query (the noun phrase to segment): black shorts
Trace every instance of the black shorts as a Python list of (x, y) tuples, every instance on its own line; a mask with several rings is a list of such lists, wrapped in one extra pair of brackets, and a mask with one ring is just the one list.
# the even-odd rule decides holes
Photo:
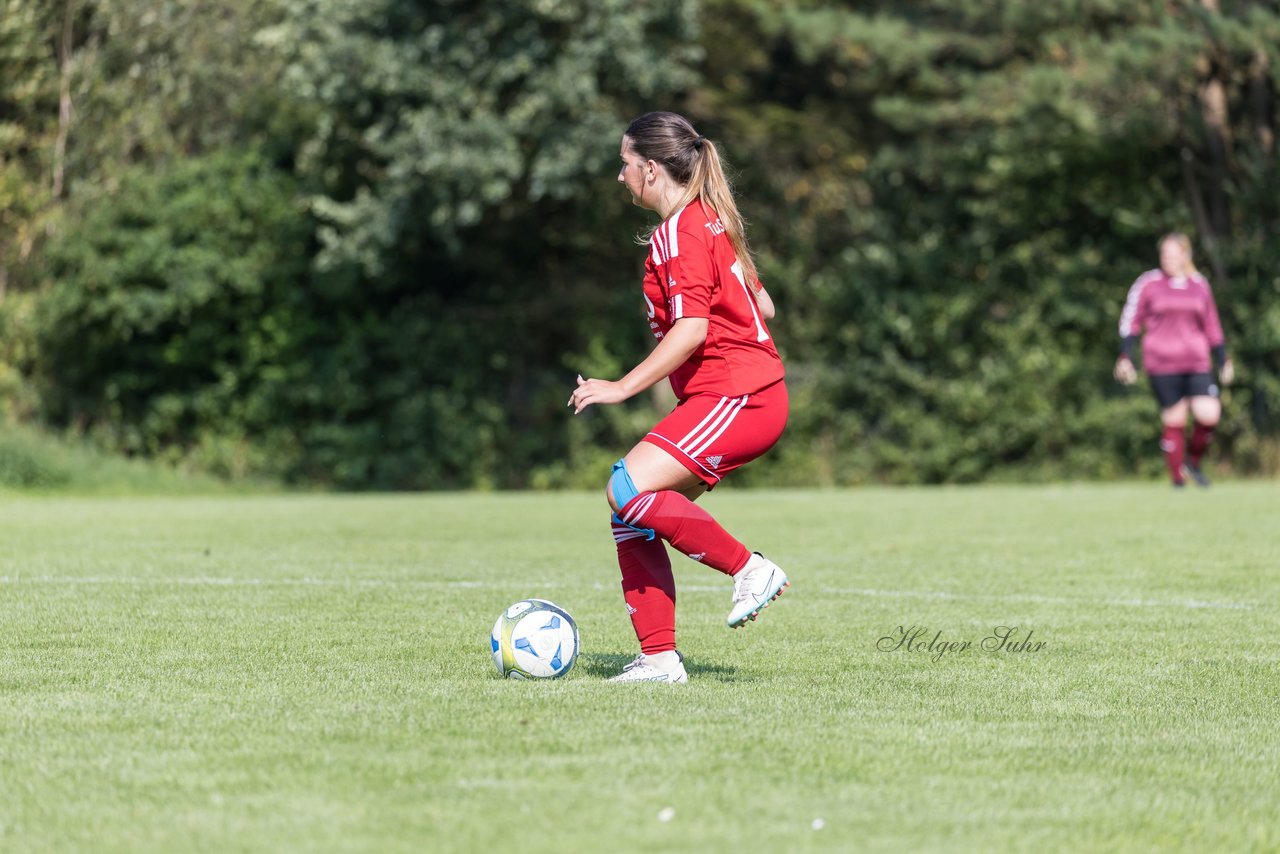
[(1219, 394), (1219, 387), (1210, 373), (1184, 373), (1180, 374), (1149, 374), (1152, 389), (1162, 409), (1166, 409), (1176, 404), (1184, 398), (1198, 396), (1209, 396), (1217, 398)]

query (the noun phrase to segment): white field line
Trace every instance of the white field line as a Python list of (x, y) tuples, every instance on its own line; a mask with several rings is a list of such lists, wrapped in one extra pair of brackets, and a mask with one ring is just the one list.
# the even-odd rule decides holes
[[(244, 577), (193, 576), (187, 577), (79, 576), (18, 575), (0, 577), (0, 586), (9, 585), (89, 586), (96, 585), (149, 586), (274, 587), (398, 588), (510, 590), (515, 587), (538, 590), (561, 588), (581, 588), (581, 585), (556, 582), (522, 580), (500, 583), (464, 580), (437, 581), (408, 579), (339, 579), (306, 577), (271, 579)], [(973, 594), (938, 591), (890, 590), (871, 588), (821, 586), (803, 588), (816, 594), (855, 597), (969, 601), (1010, 602), (1052, 605), (1095, 605), (1138, 608), (1170, 608), (1232, 610), (1255, 610), (1257, 603), (1189, 599), (1109, 598), (1100, 599), (1046, 596), (1031, 594)], [(680, 592), (727, 593), (730, 589), (727, 583), (720, 585), (679, 585)], [(596, 581), (591, 587), (597, 590), (616, 588)]]

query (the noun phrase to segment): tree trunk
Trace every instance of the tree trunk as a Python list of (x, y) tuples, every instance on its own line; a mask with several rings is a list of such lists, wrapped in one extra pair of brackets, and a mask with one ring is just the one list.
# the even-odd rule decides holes
[(1228, 237), (1231, 230), (1231, 213), (1227, 190), (1232, 143), (1228, 121), (1226, 91), (1219, 72), (1216, 63), (1210, 77), (1200, 89), (1200, 109), (1206, 132), (1206, 143), (1210, 160), (1209, 166), (1212, 178), (1207, 191), (1209, 205), (1208, 212), (1215, 236)]
[(1226, 271), (1221, 259), (1215, 234), (1207, 213), (1195, 170), (1195, 157), (1190, 148), (1184, 147), (1181, 152), (1181, 157), (1183, 176), (1197, 232), (1201, 237), (1213, 269), (1214, 285), (1220, 290), (1226, 286)]
[[(1227, 106), (1226, 72), (1218, 56), (1211, 55), (1202, 58), (1204, 78), (1198, 94), (1199, 110), (1205, 129), (1205, 145), (1208, 153), (1207, 180), (1203, 195), (1200, 191), (1189, 152), (1184, 149), (1183, 163), (1184, 174), (1202, 240), (1208, 251), (1214, 272), (1215, 286), (1221, 288), (1226, 286), (1226, 271), (1219, 250), (1219, 240), (1229, 238), (1232, 228), (1231, 206), (1228, 191), (1233, 146)], [(1219, 13), (1218, 0), (1201, 0), (1201, 6), (1215, 15)]]
[(72, 117), (71, 88), (71, 65), (73, 41), (73, 25), (76, 0), (65, 0), (62, 32), (58, 47), (60, 88), (59, 101), (59, 121), (54, 153), (52, 184), (52, 196), (55, 201), (63, 197), (64, 187), (65, 161), (66, 149)]
[(1270, 69), (1269, 57), (1264, 49), (1259, 48), (1255, 52), (1249, 71), (1249, 90), (1256, 136), (1261, 151), (1269, 158), (1275, 151), (1274, 117), (1272, 113), (1272, 88), (1269, 75)]

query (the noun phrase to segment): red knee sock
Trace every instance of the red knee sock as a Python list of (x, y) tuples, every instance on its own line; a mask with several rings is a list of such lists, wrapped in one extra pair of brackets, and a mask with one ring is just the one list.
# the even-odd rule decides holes
[(667, 541), (682, 554), (732, 576), (746, 564), (751, 552), (728, 533), (704, 510), (682, 495), (672, 491), (642, 492), (623, 507), (619, 515), (628, 524), (655, 530), (658, 536)]
[(642, 652), (652, 654), (676, 649), (675, 634), (675, 587), (671, 564), (664, 544), (661, 539), (645, 540), (645, 534), (614, 522), (613, 529), (621, 572), (624, 597)]
[(1174, 483), (1179, 484), (1184, 482), (1182, 471), (1185, 445), (1185, 427), (1165, 426), (1161, 443), (1161, 448), (1165, 455), (1167, 465)]
[(1193, 431), (1189, 451), (1190, 460), (1193, 465), (1198, 467), (1211, 441), (1216, 425), (1208, 426), (1196, 422)]

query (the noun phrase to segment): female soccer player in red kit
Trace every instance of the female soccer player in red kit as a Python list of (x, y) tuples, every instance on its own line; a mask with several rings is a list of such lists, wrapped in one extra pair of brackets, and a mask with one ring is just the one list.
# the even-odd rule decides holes
[(752, 619), (790, 584), (784, 571), (743, 545), (693, 502), (728, 473), (768, 451), (778, 441), (787, 421), (788, 405), (783, 366), (765, 322), (774, 314), (773, 303), (758, 279), (739, 214), (715, 145), (697, 132), (686, 118), (670, 112), (651, 112), (630, 123), (621, 141), (619, 182), (627, 188), (635, 205), (657, 212), (663, 221), (651, 232), (643, 289), (648, 322), (657, 344), (648, 357), (618, 381), (580, 378), (568, 402), (577, 415), (590, 405), (619, 403), (668, 378), (679, 404), (615, 465), (607, 489), (625, 599), (643, 652), (613, 681), (686, 683), (687, 674), (675, 642), (675, 584), (665, 541), (683, 554), (734, 578), (733, 604), (726, 622), (733, 629)]
[[(1137, 338), (1142, 333), (1143, 364), (1160, 407), (1163, 432), (1161, 444), (1174, 486), (1182, 488), (1188, 475), (1200, 486), (1210, 485), (1199, 466), (1221, 415), (1218, 386), (1210, 373), (1211, 356), (1223, 385), (1232, 382), (1234, 372), (1232, 362), (1226, 355), (1224, 337), (1213, 295), (1207, 280), (1194, 267), (1190, 239), (1182, 233), (1170, 233), (1160, 240), (1160, 267), (1142, 274), (1130, 289), (1120, 320), (1121, 352), (1113, 372), (1120, 383), (1132, 384), (1138, 376), (1130, 355)], [(1184, 444), (1188, 410), (1195, 423), (1188, 455)]]

